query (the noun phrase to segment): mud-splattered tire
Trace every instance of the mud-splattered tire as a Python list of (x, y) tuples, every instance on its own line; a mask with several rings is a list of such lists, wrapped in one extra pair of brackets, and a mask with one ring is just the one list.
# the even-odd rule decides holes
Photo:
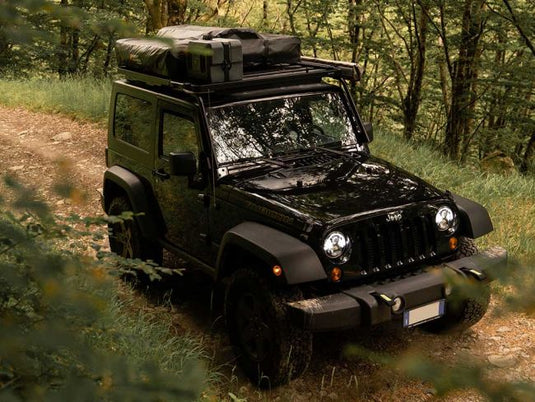
[[(125, 258), (138, 258), (144, 260), (151, 260), (158, 264), (162, 263), (162, 248), (154, 243), (143, 238), (134, 217), (134, 220), (123, 220), (122, 222), (112, 223), (108, 224), (109, 234), (109, 242), (111, 251)], [(122, 212), (132, 211), (132, 207), (125, 197), (120, 196), (112, 199), (108, 209), (108, 215), (121, 215)]]
[(235, 272), (232, 276), (225, 295), (225, 316), (229, 337), (241, 368), (254, 384), (264, 388), (273, 387), (287, 382), (303, 373), (308, 366), (312, 353), (312, 333), (293, 326), (289, 321), (287, 309), (285, 302), (299, 299), (301, 295), (298, 290), (271, 290), (264, 278), (251, 269), (242, 269)]
[[(446, 311), (444, 316), (438, 319), (422, 325), (422, 329), (435, 333), (458, 333), (464, 331), (480, 321), (487, 311), (490, 301), (490, 287), (487, 285), (482, 285), (477, 289), (477, 293), (469, 297), (463, 298), (455, 295), (455, 290), (446, 306)], [(473, 239), (460, 236), (459, 245), (456, 257), (459, 258), (467, 257), (478, 253), (478, 250)]]
[(465, 257), (474, 255), (479, 253), (479, 251), (473, 239), (465, 237), (461, 237), (459, 238), (459, 242), (458, 249), (456, 255), (457, 259), (459, 259)]

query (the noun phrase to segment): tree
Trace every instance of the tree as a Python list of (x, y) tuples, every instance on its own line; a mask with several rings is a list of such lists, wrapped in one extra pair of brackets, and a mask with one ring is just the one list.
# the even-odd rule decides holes
[[(404, 136), (408, 141), (412, 138), (416, 127), (416, 122), (421, 99), (421, 94), (425, 69), (428, 25), (428, 5), (426, 1), (416, 0), (411, 0), (404, 2), (398, 1), (390, 8), (381, 6), (382, 2), (374, 1), (381, 19), (382, 26), (387, 39), (388, 47), (384, 54), (389, 60), (399, 98), (398, 104), (403, 114)], [(399, 44), (405, 52), (399, 51)]]
[(484, 7), (485, 0), (465, 0), (463, 10), (461, 38), (459, 44), (457, 57), (450, 72), (451, 84), (451, 105), (449, 112), (444, 142), (444, 153), (453, 159), (457, 160), (461, 159), (461, 148), (470, 139), (473, 126), (473, 116), (477, 99), (478, 62), (480, 55), (480, 41), (485, 24)]
[(189, 2), (186, 0), (143, 0), (148, 14), (146, 26), (146, 32), (148, 33), (156, 31), (165, 26), (212, 20), (218, 16), (220, 11), (226, 4), (231, 2), (231, 0), (201, 0), (194, 2)]

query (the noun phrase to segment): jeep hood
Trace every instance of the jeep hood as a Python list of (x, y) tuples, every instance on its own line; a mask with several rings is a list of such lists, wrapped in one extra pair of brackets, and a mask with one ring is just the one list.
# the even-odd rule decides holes
[(342, 157), (328, 163), (294, 168), (279, 168), (258, 176), (250, 177), (235, 184), (244, 191), (251, 192), (322, 221), (328, 221), (344, 217), (436, 198), (445, 196), (440, 191), (418, 178), (378, 158), (370, 157), (359, 159), (355, 157)]

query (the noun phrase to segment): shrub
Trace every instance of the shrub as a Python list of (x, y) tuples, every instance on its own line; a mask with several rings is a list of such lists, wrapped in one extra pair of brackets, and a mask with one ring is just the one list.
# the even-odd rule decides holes
[(90, 236), (90, 241), (100, 241), (101, 231), (74, 229), (71, 223), (75, 221), (89, 225), (98, 221), (73, 217), (63, 223), (52, 215), (46, 204), (36, 198), (32, 191), (7, 178), (8, 198), (0, 201), (0, 329), (0, 400), (41, 400), (46, 399), (69, 400), (91, 399), (114, 400), (196, 400), (205, 385), (205, 374), (200, 364), (201, 349), (193, 339), (171, 337), (167, 326), (147, 316), (129, 317), (122, 309), (123, 304), (117, 297), (114, 282), (108, 274), (110, 261), (106, 258), (99, 260), (63, 248), (68, 243), (74, 250), (76, 240)]

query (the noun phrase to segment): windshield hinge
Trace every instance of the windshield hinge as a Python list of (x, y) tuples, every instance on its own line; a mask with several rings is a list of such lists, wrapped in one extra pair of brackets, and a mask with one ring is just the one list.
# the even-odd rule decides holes
[(218, 175), (218, 179), (222, 178), (228, 175), (229, 174), (228, 169), (227, 167), (219, 167), (217, 171)]

